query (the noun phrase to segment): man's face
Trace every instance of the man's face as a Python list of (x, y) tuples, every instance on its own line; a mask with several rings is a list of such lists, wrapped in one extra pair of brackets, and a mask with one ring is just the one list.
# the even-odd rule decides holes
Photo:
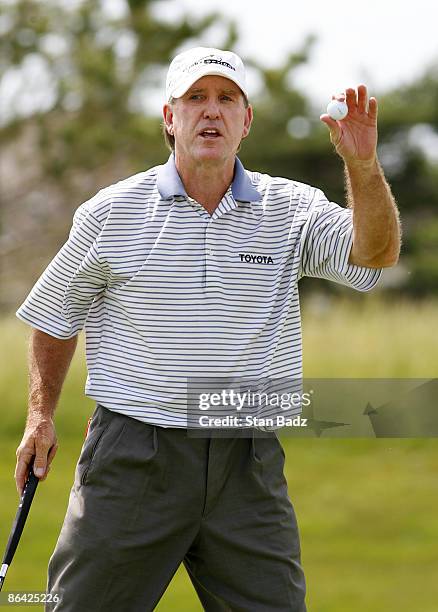
[(248, 135), (252, 119), (252, 107), (245, 107), (243, 94), (237, 85), (226, 77), (211, 75), (199, 78), (183, 96), (175, 100), (171, 106), (166, 104), (163, 109), (164, 118), (168, 131), (175, 136), (175, 154), (177, 158), (191, 162), (219, 162), (234, 158), (242, 139)]

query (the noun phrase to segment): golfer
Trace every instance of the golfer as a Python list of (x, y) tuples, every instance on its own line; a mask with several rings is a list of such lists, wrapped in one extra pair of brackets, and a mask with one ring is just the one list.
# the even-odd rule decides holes
[[(383, 267), (394, 266), (399, 255), (400, 233), (397, 208), (376, 156), (377, 134), (377, 103), (362, 85), (344, 92), (349, 115), (341, 122), (322, 114), (332, 142), (345, 164), (347, 209), (327, 200), (322, 190), (299, 182), (246, 170), (236, 155), (253, 122), (242, 60), (232, 52), (198, 47), (178, 55), (169, 66), (163, 112), (165, 139), (173, 151), (167, 162), (103, 189), (76, 210), (69, 238), (42, 275), (16, 315), (33, 327), (30, 343), (30, 399), (25, 433), (17, 451), (16, 484), (20, 492), (33, 454), (37, 474), (44, 480), (58, 448), (54, 424), (55, 407), (81, 330), (85, 328), (88, 375), (85, 392), (97, 405), (78, 461), (65, 519), (48, 567), (48, 590), (60, 594), (61, 602), (46, 608), (66, 612), (129, 611), (153, 611), (182, 561), (206, 611), (305, 612), (305, 586), (297, 522), (283, 473), (284, 453), (274, 427), (250, 427), (250, 435), (215, 436), (212, 425), (205, 435), (188, 435), (189, 422), (197, 416), (187, 399), (195, 380), (302, 378), (302, 363), (298, 282), (302, 276), (325, 278), (366, 292), (376, 285)], [(203, 415), (216, 403), (204, 392)]]

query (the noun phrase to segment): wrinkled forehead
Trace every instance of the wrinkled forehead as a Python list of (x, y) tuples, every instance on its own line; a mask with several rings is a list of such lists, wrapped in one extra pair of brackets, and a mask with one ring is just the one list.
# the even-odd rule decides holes
[(241, 95), (245, 98), (244, 94), (237, 84), (225, 77), (217, 75), (207, 75), (200, 78), (190, 86), (185, 95), (195, 92), (222, 93), (237, 95)]

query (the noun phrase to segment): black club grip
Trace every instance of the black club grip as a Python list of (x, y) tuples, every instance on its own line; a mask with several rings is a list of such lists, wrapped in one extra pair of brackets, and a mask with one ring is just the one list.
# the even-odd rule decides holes
[(29, 474), (25, 484), (18, 509), (15, 518), (7, 545), (3, 561), (3, 564), (10, 565), (20, 539), (31, 505), (39, 480), (33, 471), (33, 463), (29, 470)]

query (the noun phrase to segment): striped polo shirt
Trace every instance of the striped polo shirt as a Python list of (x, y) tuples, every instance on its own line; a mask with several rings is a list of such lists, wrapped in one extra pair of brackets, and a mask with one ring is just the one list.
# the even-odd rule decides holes
[(104, 188), (77, 209), (68, 240), (49, 264), (16, 314), (22, 321), (59, 339), (69, 339), (85, 328), (87, 368), (86, 394), (107, 408), (148, 423), (166, 427), (187, 427), (187, 389), (191, 379), (207, 378), (302, 379), (302, 346), (298, 282), (302, 276), (325, 278), (366, 292), (375, 286), (382, 271), (348, 264), (353, 232), (352, 211), (328, 200), (320, 189), (295, 181), (246, 170), (236, 157), (234, 179), (215, 211), (211, 215), (186, 193), (171, 154), (168, 162)]

